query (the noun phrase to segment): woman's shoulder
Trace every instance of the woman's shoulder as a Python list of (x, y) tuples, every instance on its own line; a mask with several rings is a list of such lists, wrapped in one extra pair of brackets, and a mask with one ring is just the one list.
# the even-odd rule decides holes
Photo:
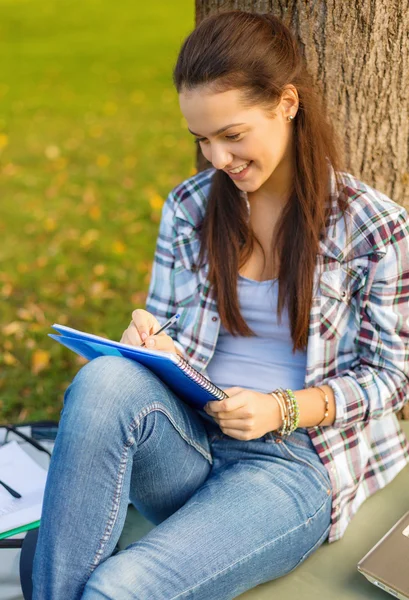
[(369, 216), (378, 215), (389, 215), (396, 218), (399, 214), (407, 214), (405, 208), (389, 197), (385, 194), (357, 178), (350, 173), (339, 171), (338, 173), (340, 185), (339, 193), (345, 197), (349, 208), (348, 212), (352, 215), (365, 211)]
[[(335, 202), (330, 225), (334, 225), (332, 240), (337, 239), (339, 249), (345, 248), (343, 253), (357, 256), (364, 254), (385, 254), (388, 245), (397, 227), (399, 227), (409, 235), (409, 225), (408, 214), (405, 208), (380, 191), (362, 181), (349, 173), (338, 171), (338, 184), (336, 188), (334, 178), (332, 184), (332, 198), (343, 201), (346, 208), (344, 214), (340, 213)], [(344, 228), (344, 216), (346, 222), (349, 236)]]
[(180, 219), (189, 223), (194, 227), (198, 226), (203, 219), (206, 207), (212, 180), (215, 170), (214, 168), (210, 168), (197, 173), (178, 184), (170, 193), (168, 197), (167, 202), (176, 219)]

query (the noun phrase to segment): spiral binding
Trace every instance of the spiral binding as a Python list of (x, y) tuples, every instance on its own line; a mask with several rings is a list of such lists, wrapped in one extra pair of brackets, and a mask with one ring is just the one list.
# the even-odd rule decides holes
[(201, 387), (208, 392), (217, 399), (221, 400), (228, 397), (226, 393), (215, 385), (208, 379), (191, 366), (184, 358), (178, 355), (178, 361), (177, 365), (189, 378), (197, 383)]

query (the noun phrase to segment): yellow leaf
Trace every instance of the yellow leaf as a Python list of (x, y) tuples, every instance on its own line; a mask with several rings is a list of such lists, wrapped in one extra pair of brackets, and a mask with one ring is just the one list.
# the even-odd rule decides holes
[(18, 262), (17, 267), (18, 272), (23, 274), (29, 271), (29, 266), (25, 263), (19, 263)]
[(29, 321), (33, 319), (34, 318), (32, 312), (25, 308), (21, 308), (17, 310), (17, 316), (21, 319)]
[(105, 168), (109, 165), (111, 161), (110, 157), (104, 154), (100, 154), (102, 155), (98, 155), (96, 161), (97, 166), (101, 168)]
[(39, 256), (36, 261), (37, 266), (41, 268), (45, 267), (48, 263), (48, 257), (44, 256)]
[(0, 134), (0, 149), (1, 149), (5, 148), (8, 144), (8, 136), (5, 134)]
[(81, 247), (88, 247), (96, 241), (99, 237), (99, 231), (95, 229), (90, 229), (85, 232), (85, 233), (82, 237), (80, 243)]
[(83, 200), (85, 204), (91, 204), (95, 202), (96, 198), (94, 189), (92, 187), (88, 187), (84, 190), (83, 199)]
[(158, 194), (156, 193), (149, 199), (150, 205), (152, 209), (158, 211), (162, 209), (164, 203), (164, 199)]
[(114, 242), (112, 246), (112, 249), (115, 254), (124, 254), (125, 250), (126, 252), (126, 247), (122, 241), (117, 240), (117, 241)]
[(14, 335), (17, 333), (22, 332), (24, 328), (22, 323), (18, 321), (14, 321), (10, 323), (4, 326), (3, 325), (2, 331), (3, 335), (7, 336)]
[(45, 152), (46, 157), (50, 160), (54, 160), (58, 158), (60, 155), (60, 150), (58, 146), (54, 145), (51, 145), (46, 147)]
[(92, 206), (91, 206), (88, 212), (89, 212), (89, 216), (90, 216), (92, 220), (96, 221), (100, 220), (101, 216), (101, 210), (99, 206), (95, 205), (94, 205)]
[(54, 231), (56, 228), (56, 222), (54, 218), (48, 217), (47, 217), (44, 223), (44, 227), (46, 231)]
[(105, 290), (107, 286), (107, 282), (105, 281), (97, 281), (92, 283), (89, 289), (89, 290), (91, 297), (98, 297), (102, 296), (102, 295)]
[(33, 352), (32, 357), (32, 373), (36, 375), (48, 367), (50, 362), (50, 353), (44, 350), (38, 349)]
[(16, 359), (14, 355), (13, 355), (9, 352), (5, 352), (3, 355), (3, 361), (6, 365), (10, 366), (14, 366), (18, 364), (18, 360)]
[(2, 296), (6, 298), (10, 297), (13, 291), (13, 287), (11, 283), (8, 282), (4, 284), (1, 291)]
[(93, 271), (95, 275), (100, 276), (104, 274), (105, 272), (105, 265), (101, 264), (98, 264), (94, 266)]

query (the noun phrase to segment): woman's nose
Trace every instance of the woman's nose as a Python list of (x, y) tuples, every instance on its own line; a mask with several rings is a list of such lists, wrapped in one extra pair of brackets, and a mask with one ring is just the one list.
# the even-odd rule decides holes
[(212, 164), (216, 169), (224, 169), (228, 165), (232, 163), (232, 156), (229, 152), (222, 148), (223, 147), (217, 146), (219, 147), (214, 147), (210, 149), (210, 157), (206, 157)]

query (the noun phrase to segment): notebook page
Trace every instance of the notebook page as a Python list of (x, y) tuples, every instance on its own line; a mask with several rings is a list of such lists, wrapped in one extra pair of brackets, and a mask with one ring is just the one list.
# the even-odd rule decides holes
[(41, 467), (21, 448), (17, 441), (12, 441), (0, 447), (0, 479), (17, 492), (21, 494), (22, 498), (15, 498), (0, 484), (0, 533), (4, 532), (40, 519), (44, 492), (47, 475), (47, 471)]

